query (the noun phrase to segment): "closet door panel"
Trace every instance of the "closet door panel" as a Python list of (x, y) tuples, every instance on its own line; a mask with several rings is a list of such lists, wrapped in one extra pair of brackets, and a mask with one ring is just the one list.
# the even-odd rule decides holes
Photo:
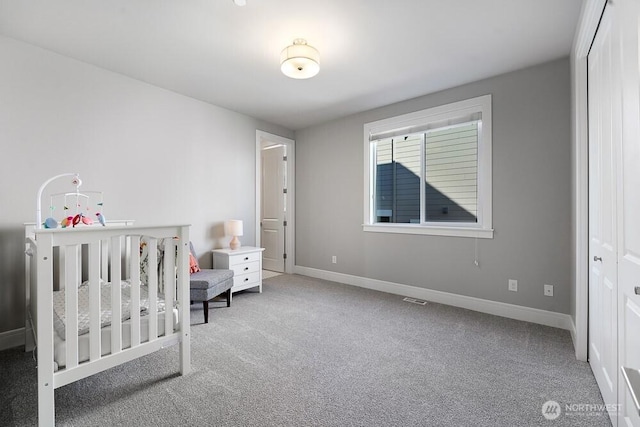
[[(619, 138), (621, 123), (619, 115), (621, 100), (619, 86), (618, 64), (619, 56), (614, 23), (616, 6), (607, 6), (588, 58), (589, 86), (589, 156), (590, 160), (589, 185), (589, 198), (590, 202), (589, 219), (590, 282), (589, 287), (589, 361), (605, 402), (613, 409), (618, 402), (618, 353), (617, 349), (618, 325), (617, 253), (616, 174), (616, 138)], [(612, 410), (610, 414), (613, 424), (617, 425), (617, 414)]]
[[(640, 226), (640, 88), (639, 21), (640, 8), (635, 0), (620, 0), (615, 3), (620, 9), (621, 60), (622, 78), (622, 110), (623, 124), (620, 148), (617, 160), (618, 166), (618, 235), (618, 280), (620, 313), (619, 318), (619, 372), (620, 376), (619, 395), (621, 405), (619, 425), (640, 426), (639, 410), (622, 373), (622, 367), (640, 370), (640, 294)], [(636, 390), (636, 395), (640, 399), (640, 390)]]

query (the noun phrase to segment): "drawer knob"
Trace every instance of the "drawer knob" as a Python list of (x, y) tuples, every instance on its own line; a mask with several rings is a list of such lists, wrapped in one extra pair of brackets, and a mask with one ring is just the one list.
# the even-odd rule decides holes
[(244, 270), (244, 271), (248, 271), (249, 269), (249, 267), (245, 267)]
[(245, 257), (244, 260), (247, 261), (249, 260), (249, 257)]
[(244, 280), (245, 282), (249, 281), (249, 278), (245, 278)]

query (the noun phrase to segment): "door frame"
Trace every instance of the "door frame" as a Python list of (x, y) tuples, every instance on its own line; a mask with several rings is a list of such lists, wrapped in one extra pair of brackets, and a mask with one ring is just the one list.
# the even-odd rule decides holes
[(267, 141), (286, 145), (287, 149), (287, 196), (286, 200), (287, 220), (287, 226), (285, 230), (285, 245), (287, 256), (285, 260), (285, 273), (292, 274), (295, 263), (295, 140), (287, 138), (256, 129), (255, 174), (256, 180), (255, 193), (256, 197), (255, 202), (255, 216), (256, 246), (261, 247), (261, 228), (260, 224), (261, 216), (261, 207), (262, 169), (261, 154), (263, 142)]

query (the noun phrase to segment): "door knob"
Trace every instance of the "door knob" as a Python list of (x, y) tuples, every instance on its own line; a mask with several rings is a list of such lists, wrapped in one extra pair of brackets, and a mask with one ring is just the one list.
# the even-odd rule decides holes
[(602, 258), (597, 256), (594, 256), (593, 259), (596, 263), (598, 261), (602, 262)]

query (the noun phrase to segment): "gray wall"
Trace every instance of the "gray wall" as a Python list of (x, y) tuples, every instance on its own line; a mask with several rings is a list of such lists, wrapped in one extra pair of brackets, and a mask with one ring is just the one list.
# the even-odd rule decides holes
[[(82, 189), (104, 191), (106, 217), (113, 219), (134, 219), (138, 225), (151, 224), (192, 223), (191, 236), (204, 268), (212, 264), (207, 250), (224, 245), (222, 222), (235, 217), (245, 221), (243, 244), (255, 243), (255, 153), (256, 129), (291, 138), (294, 132), (189, 98), (7, 38), (0, 37), (0, 144), (2, 148), (0, 174), (0, 333), (24, 327), (24, 239), (23, 222), (35, 222), (37, 190), (45, 180), (60, 173), (79, 172), (83, 182)], [(56, 181), (48, 190), (64, 185)], [(43, 216), (46, 212), (46, 200), (43, 204)]]
[[(571, 211), (570, 79), (568, 58), (556, 61), (351, 116), (296, 132), (296, 264), (303, 266), (564, 313), (570, 313)], [(479, 268), (474, 265), (474, 238), (460, 238), (363, 232), (363, 127), (365, 123), (478, 96), (493, 94), (493, 211), (494, 239), (478, 239)], [(544, 283), (555, 285), (555, 297), (543, 297)], [(508, 279), (518, 279), (518, 293), (507, 291)], [(331, 264), (331, 255), (336, 255), (339, 263)]]

